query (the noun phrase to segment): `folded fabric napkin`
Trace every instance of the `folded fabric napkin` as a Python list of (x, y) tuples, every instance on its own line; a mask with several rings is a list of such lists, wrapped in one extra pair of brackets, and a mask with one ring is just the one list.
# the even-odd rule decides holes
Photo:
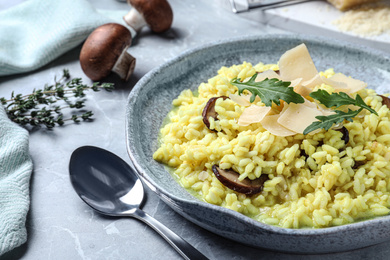
[[(93, 30), (100, 25), (110, 22), (122, 23), (122, 16), (129, 10), (117, 11), (98, 11), (86, 0), (29, 0), (16, 6), (0, 12), (0, 76), (16, 74), (34, 70), (46, 64), (82, 43)], [(6, 252), (26, 242), (27, 236), (25, 223), (30, 201), (29, 194), (29, 182), (33, 167), (28, 150), (28, 132), (9, 120), (2, 106), (0, 104), (0, 256)]]
[(0, 104), (0, 255), (25, 242), (27, 237), (25, 225), (26, 217), (29, 207), (29, 182), (33, 167), (29, 154), (29, 135), (27, 130), (10, 121), (7, 116), (2, 106)]
[[(110, 22), (124, 23), (122, 17), (129, 9), (121, 11), (103, 11), (97, 10), (86, 0), (29, 0), (15, 6), (0, 12), (0, 76), (9, 75), (31, 71), (43, 66), (66, 52), (82, 43), (93, 30), (100, 25)], [(109, 6), (109, 2), (115, 0), (107, 0)]]

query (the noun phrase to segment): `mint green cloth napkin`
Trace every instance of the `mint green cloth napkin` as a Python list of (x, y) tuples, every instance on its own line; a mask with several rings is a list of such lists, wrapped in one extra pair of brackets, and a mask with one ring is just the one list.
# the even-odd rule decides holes
[[(98, 11), (86, 0), (27, 0), (27, 1), (3, 11), (0, 12), (0, 76), (9, 75), (31, 71), (41, 67), (63, 54), (82, 43), (93, 30), (100, 25), (110, 22), (115, 22), (123, 24), (123, 16), (131, 8), (121, 11)], [(107, 6), (110, 6), (112, 0), (107, 0)]]
[(0, 104), (0, 256), (4, 253), (22, 244), (26, 241), (27, 237), (25, 225), (26, 217), (29, 207), (30, 202), (29, 197), (29, 182), (33, 167), (29, 154), (29, 134), (27, 130), (10, 121), (7, 116), (2, 106)]
[[(122, 17), (129, 10), (117, 11), (98, 11), (86, 0), (28, 0), (21, 4), (0, 12), (0, 76), (9, 75), (31, 71), (39, 68), (82, 43), (95, 28), (105, 23), (112, 22), (123, 23)], [(27, 131), (13, 123), (8, 119), (4, 110), (0, 104), (0, 256), (27, 241), (27, 235), (25, 224), (30, 201), (29, 194), (29, 182), (33, 167), (28, 151), (29, 137)], [(113, 0), (107, 0), (109, 6)]]

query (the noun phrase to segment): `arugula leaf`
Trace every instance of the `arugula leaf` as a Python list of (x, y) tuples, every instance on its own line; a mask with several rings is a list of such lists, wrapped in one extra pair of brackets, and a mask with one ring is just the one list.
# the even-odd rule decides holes
[(315, 121), (304, 130), (303, 134), (307, 134), (317, 129), (322, 128), (328, 130), (335, 124), (341, 123), (345, 120), (352, 122), (354, 117), (358, 115), (363, 109), (366, 109), (372, 113), (378, 115), (376, 111), (367, 105), (363, 100), (360, 95), (356, 94), (356, 99), (354, 99), (347, 94), (343, 92), (329, 94), (327, 91), (321, 89), (311, 93), (310, 94), (311, 97), (319, 101), (320, 103), (328, 108), (334, 107), (336, 108), (340, 107), (344, 105), (355, 105), (361, 108), (357, 110), (348, 109), (348, 112), (344, 112), (339, 110), (334, 110), (335, 114), (327, 116), (319, 116), (315, 117), (320, 121)]
[(250, 99), (251, 104), (255, 100), (256, 96), (260, 97), (262, 102), (267, 106), (272, 106), (272, 102), (276, 104), (276, 105), (280, 105), (280, 99), (288, 103), (304, 103), (303, 97), (294, 91), (292, 87), (288, 86), (292, 83), (282, 81), (275, 78), (271, 79), (266, 78), (266, 79), (260, 82), (254, 82), (257, 76), (257, 72), (246, 82), (242, 82), (236, 78), (231, 81), (231, 83), (238, 88), (238, 94), (240, 94), (245, 90), (250, 91), (252, 95)]
[(344, 105), (354, 105), (366, 109), (372, 113), (378, 115), (376, 111), (367, 105), (363, 100), (360, 95), (356, 94), (356, 99), (354, 99), (347, 94), (343, 92), (329, 94), (327, 91), (321, 89), (314, 92), (310, 93), (310, 96), (315, 99), (328, 108), (335, 107), (337, 108)]
[(352, 118), (358, 115), (363, 109), (364, 108), (359, 108), (361, 109), (355, 110), (348, 109), (348, 112), (341, 111), (339, 110), (335, 110), (336, 114), (334, 114), (327, 116), (319, 116), (315, 117), (320, 121), (315, 121), (304, 130), (303, 134), (305, 135), (317, 129), (324, 128), (322, 129), (328, 130), (335, 124), (341, 123), (345, 120), (352, 122)]

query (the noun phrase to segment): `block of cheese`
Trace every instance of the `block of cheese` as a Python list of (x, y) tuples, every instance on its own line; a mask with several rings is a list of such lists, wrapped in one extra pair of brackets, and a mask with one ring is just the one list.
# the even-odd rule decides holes
[(330, 3), (340, 10), (343, 11), (347, 10), (352, 8), (366, 3), (371, 3), (379, 1), (377, 0), (328, 0), (329, 4)]

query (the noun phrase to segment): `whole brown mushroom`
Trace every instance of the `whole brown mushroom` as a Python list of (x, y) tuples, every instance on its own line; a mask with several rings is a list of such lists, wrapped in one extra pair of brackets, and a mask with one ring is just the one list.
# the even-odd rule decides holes
[(119, 75), (121, 79), (127, 81), (134, 71), (136, 59), (127, 52), (127, 49), (131, 46), (132, 38), (130, 31), (122, 25), (114, 23), (109, 23), (98, 27), (91, 33), (84, 43), (80, 53), (80, 64), (85, 74), (93, 81), (98, 81), (108, 76), (112, 72), (113, 72)]
[(134, 29), (133, 36), (144, 26), (149, 26), (152, 31), (156, 33), (161, 33), (166, 31), (171, 28), (172, 23), (173, 19), (173, 12), (171, 7), (167, 0), (127, 0), (128, 4), (129, 4), (133, 7), (128, 14), (123, 17), (124, 21), (133, 29)]

